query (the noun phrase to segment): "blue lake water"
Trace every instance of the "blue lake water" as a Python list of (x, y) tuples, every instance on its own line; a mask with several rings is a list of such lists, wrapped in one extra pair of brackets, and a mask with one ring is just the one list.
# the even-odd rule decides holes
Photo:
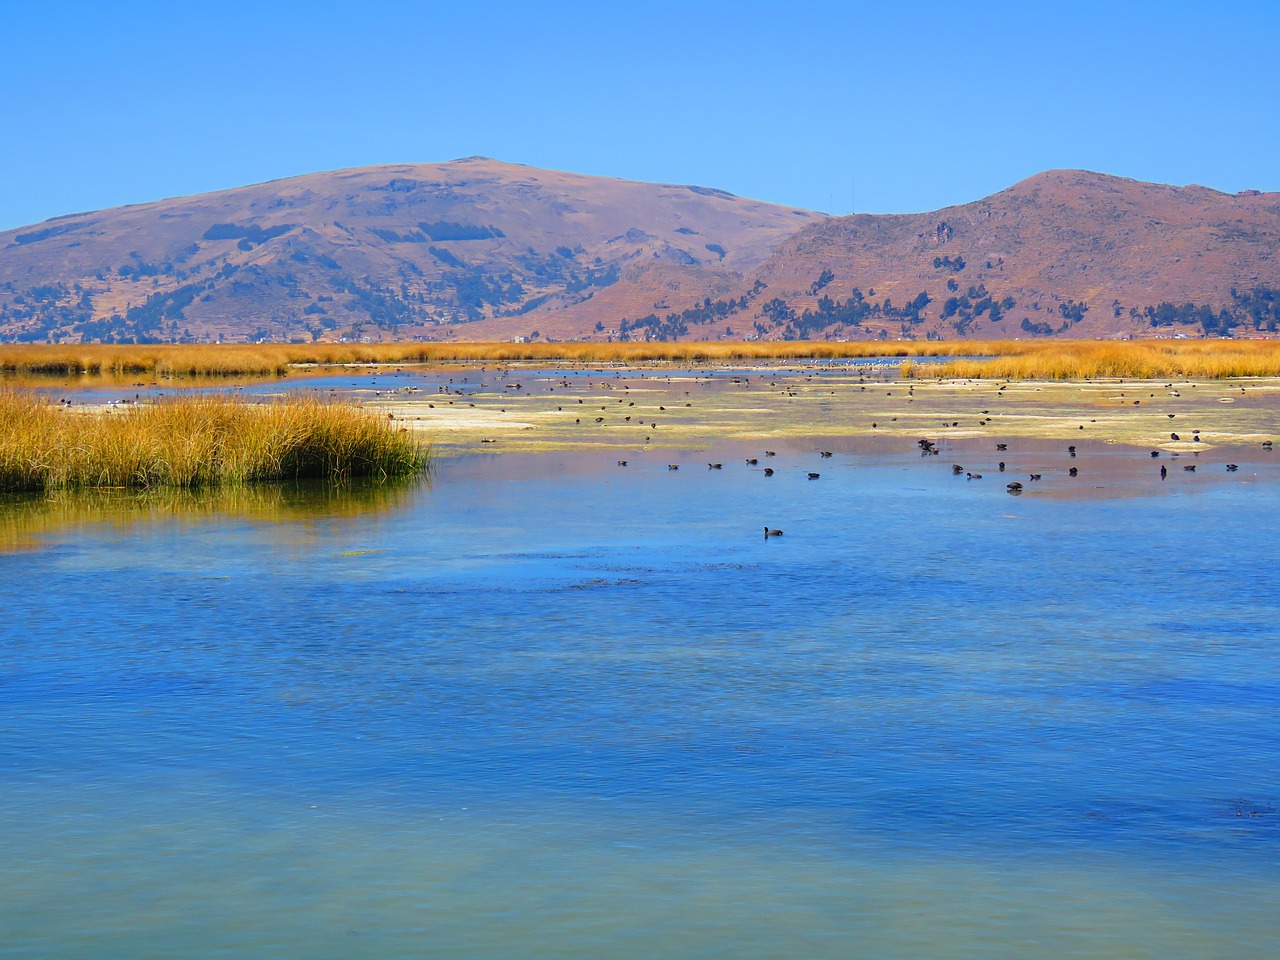
[(1000, 476), (970, 481), (911, 448), (822, 459), (794, 445), (779, 449), (773, 478), (743, 463), (741, 448), (634, 456), (626, 469), (592, 453), (456, 457), (440, 462), (431, 483), (367, 510), (301, 505), (288, 519), (154, 510), (44, 529), (23, 550), (0, 554), (0, 957), (546, 958), (611, 957), (1146, 958), (1271, 957), (1280, 946), (1280, 540), (1280, 461), (1255, 456), (1232, 475), (1209, 469), (1160, 481), (1145, 451), (1081, 446), (1079, 479), (1067, 479), (1065, 454), (1028, 442), (1000, 456), (1045, 468), (1046, 480), (1010, 497)]

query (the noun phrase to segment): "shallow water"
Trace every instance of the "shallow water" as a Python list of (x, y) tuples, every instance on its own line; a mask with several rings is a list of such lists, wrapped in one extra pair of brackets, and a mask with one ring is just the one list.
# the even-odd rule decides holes
[[(1084, 443), (1073, 460), (1057, 444), (1011, 443), (1008, 477), (991, 472), (990, 444), (951, 444), (940, 458), (881, 441), (821, 458), (798, 442), (749, 468), (742, 446), (636, 455), (624, 469), (606, 455), (556, 453), (443, 459), (430, 485), (389, 497), (284, 511), (121, 508), (124, 522), (76, 514), (27, 528), (25, 550), (0, 554), (0, 890), (0, 957), (276, 957), (1264, 957), (1280, 943), (1280, 674), (1276, 539), (1266, 531), (1280, 509), (1278, 461), (1256, 455), (1236, 473), (1174, 471), (1161, 483), (1146, 452)], [(1045, 474), (1019, 497), (1005, 494), (1004, 482), (1031, 469)], [(951, 460), (983, 467), (982, 481), (951, 475)]]

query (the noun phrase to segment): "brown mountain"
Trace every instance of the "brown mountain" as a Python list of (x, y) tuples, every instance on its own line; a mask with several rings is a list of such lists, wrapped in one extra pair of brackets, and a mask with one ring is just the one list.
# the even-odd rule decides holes
[(767, 259), (778, 243), (822, 214), (748, 200), (706, 187), (641, 183), (543, 170), (476, 157), (440, 164), (381, 166), (308, 175), (220, 192), (56, 218), (35, 226), (0, 233), (0, 336), (27, 340), (127, 338), (226, 340), (370, 337), (486, 339), (532, 334), (561, 337), (587, 335), (625, 315), (728, 290)]
[(384, 166), (315, 174), (227, 191), (64, 217), (0, 234), (0, 339), (425, 339), (810, 337), (834, 338), (1090, 336), (1274, 332), (1280, 317), (1280, 194), (1224, 194), (1206, 188), (1156, 185), (1075, 170), (1043, 173), (983, 200), (926, 214), (834, 217), (742, 199), (714, 189), (589, 177), (471, 158), (443, 164)]
[(785, 242), (752, 278), (768, 285), (754, 303), (750, 318), (764, 335), (888, 336), (1007, 337), (1055, 334), (1090, 337), (1169, 332), (1220, 332), (1224, 321), (1236, 332), (1275, 331), (1280, 283), (1280, 194), (1249, 191), (1233, 196), (1199, 186), (1173, 187), (1081, 171), (1050, 171), (982, 200), (926, 214), (842, 217), (809, 226)]

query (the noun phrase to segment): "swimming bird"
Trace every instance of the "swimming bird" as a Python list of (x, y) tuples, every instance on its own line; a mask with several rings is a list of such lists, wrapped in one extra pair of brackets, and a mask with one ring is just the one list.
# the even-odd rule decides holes
[(780, 529), (771, 529), (766, 525), (764, 528), (764, 536), (766, 539), (770, 537), (781, 537), (784, 532)]
[(668, 464), (667, 467), (669, 471), (679, 470), (679, 464)]
[(723, 468), (721, 463), (708, 463), (708, 469), (714, 469), (718, 470)]
[(1163, 481), (1167, 476), (1167, 467), (1161, 464), (1160, 471), (1160, 476)]
[(763, 472), (766, 477), (770, 477), (773, 476), (774, 472), (773, 468), (766, 467)]
[(628, 464), (628, 460), (618, 460), (617, 462), (618, 466), (622, 467), (626, 467)]
[(1030, 474), (1028, 478), (1032, 481), (1038, 481), (1042, 478), (1042, 474)]
[(815, 480), (820, 478), (820, 474), (816, 472), (808, 472), (808, 480)]
[(964, 468), (958, 464), (952, 464), (952, 472), (954, 475), (958, 475), (964, 472)]
[(1023, 488), (1022, 484), (1018, 482), (1012, 482), (1006, 485), (1006, 488), (1009, 493), (1017, 494), (1022, 492)]
[(1229, 463), (1225, 466), (1228, 472), (1236, 472), (1239, 468), (1238, 464)]
[(997, 443), (996, 446), (997, 451), (1003, 451), (1007, 450), (1007, 443)]
[(1076, 477), (1078, 474), (1078, 468), (1073, 466), (1069, 470), (1069, 475), (1072, 477)]
[(749, 465), (758, 465), (758, 458), (747, 458), (745, 462)]
[(829, 458), (833, 456), (833, 453), (830, 451), (820, 451), (820, 456), (823, 458)]
[(765, 452), (765, 456), (767, 457), (771, 457), (776, 456), (776, 452), (767, 450)]
[(1195, 464), (1183, 465), (1184, 471), (1189, 472), (1193, 472), (1197, 469)]
[(1177, 433), (1171, 433), (1170, 436), (1172, 441), (1178, 441), (1181, 439)]
[(1004, 461), (1000, 461), (998, 464), (998, 469), (1000, 472), (1004, 472), (1006, 468), (1006, 465)]
[(1157, 450), (1153, 451), (1151, 451), (1150, 456), (1153, 458), (1157, 458), (1160, 456), (1160, 452)]
[(982, 479), (982, 474), (978, 473), (968, 472), (966, 476), (968, 480), (977, 479)]

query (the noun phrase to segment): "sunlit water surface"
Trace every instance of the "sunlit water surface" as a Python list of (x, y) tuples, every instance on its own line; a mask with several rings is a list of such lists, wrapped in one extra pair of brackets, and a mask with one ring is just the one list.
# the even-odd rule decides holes
[(0, 555), (0, 957), (544, 958), (614, 957), (1143, 958), (1271, 957), (1280, 945), (1280, 721), (1278, 468), (1264, 457), (1232, 474), (1156, 476), (1144, 452), (1082, 449), (1076, 481), (1044, 451), (1013, 449), (1055, 471), (1018, 498), (1005, 493), (1003, 475), (970, 481), (912, 450), (868, 456), (780, 450), (768, 479), (735, 449), (685, 456), (675, 472), (659, 452), (618, 467), (610, 459), (554, 454), (444, 460), (430, 485), (368, 509), (251, 513), (162, 511), (38, 528), (25, 548)]

